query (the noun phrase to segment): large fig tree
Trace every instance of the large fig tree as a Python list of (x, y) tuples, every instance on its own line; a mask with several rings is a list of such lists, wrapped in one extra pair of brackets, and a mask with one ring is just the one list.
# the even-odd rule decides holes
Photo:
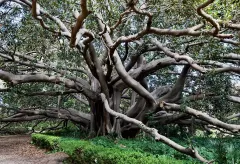
[(114, 133), (121, 137), (135, 137), (141, 130), (178, 151), (196, 158), (204, 162), (208, 161), (193, 148), (185, 148), (159, 133), (157, 129), (149, 127), (151, 121), (163, 126), (170, 124), (201, 127), (206, 130), (213, 128), (225, 133), (236, 134), (240, 132), (240, 125), (230, 121), (239, 117), (239, 88), (240, 66), (240, 3), (232, 0), (219, 1), (209, 0), (195, 0), (191, 1), (181, 0), (68, 0), (59, 1), (33, 0), (1, 0), (0, 41), (0, 77), (2, 81), (1, 92), (1, 123), (41, 120), (48, 118), (53, 118), (57, 120), (69, 120), (86, 130), (93, 136)]

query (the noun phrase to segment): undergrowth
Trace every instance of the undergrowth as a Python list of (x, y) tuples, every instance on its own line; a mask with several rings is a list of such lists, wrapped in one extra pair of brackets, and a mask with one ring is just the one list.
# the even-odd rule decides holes
[(32, 142), (38, 146), (51, 150), (56, 151), (63, 151), (69, 155), (70, 157), (68, 160), (69, 163), (76, 163), (87, 164), (91, 163), (108, 164), (151, 164), (155, 163), (162, 164), (189, 164), (194, 162), (192, 162), (181, 160), (177, 160), (168, 156), (164, 155), (154, 155), (150, 153), (145, 153), (145, 152), (132, 149), (128, 149), (127, 147), (106, 147), (102, 145), (98, 145), (92, 141), (81, 140), (72, 138), (67, 138), (55, 136), (51, 136), (42, 134), (32, 134)]
[[(175, 163), (179, 164), (184, 163), (201, 163), (197, 161), (197, 160), (178, 152), (166, 145), (162, 143), (149, 138), (125, 139), (117, 139), (111, 136), (99, 137), (94, 138), (90, 139), (86, 139), (86, 135), (81, 135), (81, 141), (79, 136), (74, 138), (69, 137), (70, 133), (66, 133), (65, 137), (60, 136), (54, 136), (38, 134), (33, 134), (32, 137), (33, 141), (36, 145), (56, 151), (63, 151), (70, 155), (71, 159), (70, 163), (75, 161), (83, 163), (91, 161), (91, 163), (135, 163), (170, 163)], [(189, 138), (185, 140), (183, 139), (172, 138), (173, 140), (182, 145), (187, 147), (194, 146), (199, 152), (202, 156), (209, 160), (214, 160), (216, 164), (240, 164), (240, 138)], [(63, 135), (63, 133), (59, 133), (60, 134)], [(54, 134), (57, 135), (58, 133)]]

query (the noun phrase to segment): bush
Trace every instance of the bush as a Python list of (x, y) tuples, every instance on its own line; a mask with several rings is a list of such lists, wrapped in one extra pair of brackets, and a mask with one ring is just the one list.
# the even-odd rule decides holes
[(186, 161), (178, 160), (164, 155), (158, 156), (148, 153), (117, 147), (105, 147), (100, 145), (96, 145), (89, 141), (79, 140), (71, 138), (67, 138), (52, 136), (41, 134), (32, 134), (32, 139), (33, 143), (40, 147), (49, 149), (50, 150), (54, 150), (63, 151), (69, 155), (70, 157), (68, 160), (69, 163), (76, 163), (87, 164), (91, 163), (108, 164), (150, 164), (154, 163), (163, 164), (185, 164), (191, 162)]
[[(193, 137), (186, 139), (170, 138), (181, 145), (187, 147), (192, 145), (198, 150), (199, 154), (209, 160), (214, 160), (216, 164), (221, 164), (225, 163), (230, 164), (235, 164), (240, 163), (240, 139), (236, 137), (222, 138), (214, 138)], [(200, 163), (199, 161), (181, 153), (160, 142), (153, 140), (144, 138), (138, 139), (124, 139), (118, 140), (108, 137), (96, 137), (91, 140), (94, 144), (99, 145), (106, 147), (116, 147), (121, 149), (125, 149), (137, 151), (144, 153), (163, 155), (174, 158), (180, 160), (185, 160), (190, 161), (196, 163)]]
[(107, 137), (97, 137), (92, 139), (92, 142), (96, 144), (97, 145), (101, 145), (105, 147), (114, 147), (122, 149), (126, 149), (130, 150), (137, 151), (147, 154), (155, 154), (163, 156), (166, 155), (169, 157), (170, 157), (181, 160), (191, 160), (195, 162), (197, 162), (197, 160), (192, 159), (192, 157), (185, 155), (171, 148), (165, 144), (158, 142), (157, 141), (143, 138), (139, 139), (127, 139), (115, 140), (111, 138)]
[(59, 150), (59, 148), (58, 144), (60, 140), (60, 137), (54, 136), (45, 135), (41, 134), (32, 134), (32, 143), (40, 147), (40, 148), (44, 148), (48, 150)]

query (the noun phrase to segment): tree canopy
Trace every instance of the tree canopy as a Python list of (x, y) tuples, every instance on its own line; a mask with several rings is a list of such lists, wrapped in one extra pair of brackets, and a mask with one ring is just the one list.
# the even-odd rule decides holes
[(0, 120), (3, 125), (12, 122), (31, 121), (36, 120), (43, 121), (47, 118), (53, 118), (57, 120), (70, 121), (87, 131), (91, 136), (115, 133), (120, 137), (135, 137), (141, 130), (178, 151), (191, 156), (205, 162), (209, 160), (199, 155), (196, 149), (190, 147), (186, 148), (173, 141), (160, 132), (158, 128), (170, 125), (205, 130), (216, 129), (223, 133), (227, 133), (235, 135), (240, 133), (239, 117), (240, 89), (240, 3), (235, 0), (130, 0), (67, 0), (58, 1), (34, 0), (0, 0), (0, 10), (1, 14), (0, 27), (0, 78), (3, 84), (0, 90), (1, 99)]

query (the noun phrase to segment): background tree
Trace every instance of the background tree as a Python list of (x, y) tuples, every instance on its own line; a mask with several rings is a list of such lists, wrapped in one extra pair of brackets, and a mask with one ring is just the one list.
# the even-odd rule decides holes
[(115, 132), (119, 137), (135, 137), (141, 129), (160, 141), (183, 153), (207, 162), (194, 148), (185, 148), (166, 137), (158, 133), (157, 129), (147, 127), (146, 123), (154, 122), (161, 126), (171, 124), (190, 127), (194, 124), (196, 128), (215, 128), (228, 133), (239, 133), (240, 125), (221, 121), (215, 118), (217, 117), (224, 121), (229, 121), (239, 116), (238, 106), (240, 101), (239, 94), (234, 90), (236, 83), (239, 84), (239, 76), (240, 72), (239, 63), (240, 56), (239, 41), (240, 20), (239, 5), (236, 1), (218, 1), (210, 0), (204, 1), (150, 0), (146, 1), (142, 0), (111, 1), (105, 0), (82, 0), (78, 1), (72, 0), (56, 1), (0, 0), (1, 10), (1, 46), (0, 50), (1, 62), (0, 78), (4, 81), (5, 88), (1, 89), (1, 95), (3, 102), (1, 113), (1, 122), (11, 122), (36, 120), (43, 120), (47, 118), (54, 118), (60, 120), (69, 120), (89, 131), (91, 135), (104, 135)]

